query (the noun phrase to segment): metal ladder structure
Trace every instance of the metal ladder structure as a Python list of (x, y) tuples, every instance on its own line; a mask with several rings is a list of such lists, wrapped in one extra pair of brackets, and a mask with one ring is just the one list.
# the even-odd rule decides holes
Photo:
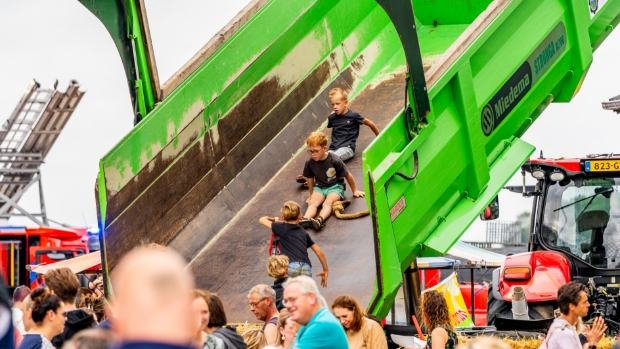
[[(57, 90), (58, 81), (49, 89), (42, 88), (33, 78), (13, 112), (0, 129), (0, 219), (7, 219), (19, 216), (28, 218), (39, 226), (49, 226), (42, 187), (40, 166), (77, 106), (85, 92), (79, 90), (79, 83), (72, 79), (65, 93)], [(36, 183), (39, 191), (40, 213), (29, 212), (18, 204), (19, 200), (27, 190)]]
[(620, 113), (620, 95), (619, 95), (609, 99), (609, 102), (602, 102), (602, 105), (603, 109), (608, 110), (612, 110), (616, 112), (616, 113)]

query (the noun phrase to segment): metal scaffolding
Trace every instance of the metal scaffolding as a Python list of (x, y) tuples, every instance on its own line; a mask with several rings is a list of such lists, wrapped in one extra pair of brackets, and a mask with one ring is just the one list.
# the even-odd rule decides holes
[[(41, 177), (40, 166), (69, 119), (85, 92), (79, 90), (79, 83), (73, 79), (65, 92), (60, 92), (56, 89), (58, 82), (48, 89), (44, 89), (33, 79), (13, 112), (0, 129), (0, 218), (7, 219), (18, 216), (25, 216), (40, 226), (49, 226), (45, 205)], [(37, 183), (39, 191), (40, 213), (29, 212), (18, 204), (19, 200), (26, 191)]]
[(616, 111), (614, 112), (619, 113), (620, 113), (620, 95), (610, 98), (609, 102), (602, 102), (602, 105), (603, 109)]

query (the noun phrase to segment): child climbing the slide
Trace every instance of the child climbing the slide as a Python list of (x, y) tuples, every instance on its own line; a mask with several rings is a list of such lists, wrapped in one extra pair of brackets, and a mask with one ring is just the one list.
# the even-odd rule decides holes
[(321, 277), (321, 285), (327, 288), (328, 266), (324, 253), (304, 229), (298, 224), (301, 218), (301, 209), (299, 205), (293, 201), (289, 201), (284, 204), (281, 210), (283, 222), (276, 217), (271, 217), (265, 216), (258, 219), (260, 224), (270, 228), (275, 235), (279, 237), (280, 243), (280, 254), (288, 257), (289, 261), (288, 266), (289, 271), (288, 276), (291, 277), (302, 275), (312, 276), (312, 266), (309, 258), (307, 249), (310, 248), (317, 256), (323, 267), (323, 272), (316, 274)]
[[(312, 132), (306, 141), (310, 158), (306, 161), (303, 172), (303, 176), (307, 179), (310, 195), (307, 200), (308, 206), (304, 217), (299, 223), (302, 227), (307, 228), (312, 227), (317, 230), (323, 229), (325, 220), (332, 214), (332, 204), (336, 201), (344, 200), (345, 180), (348, 182), (354, 197), (365, 197), (364, 191), (358, 191), (353, 177), (342, 160), (335, 154), (327, 151), (327, 136), (320, 132)], [(317, 216), (318, 207), (322, 205), (322, 209)]]
[[(332, 141), (329, 148), (329, 152), (338, 156), (342, 161), (346, 161), (354, 157), (357, 138), (359, 137), (360, 125), (367, 125), (378, 137), (379, 131), (375, 124), (370, 120), (363, 117), (355, 111), (348, 109), (349, 102), (347, 93), (341, 88), (335, 88), (330, 91), (329, 96), (332, 107), (334, 112), (328, 116), (328, 121), (327, 128), (332, 128)], [(302, 174), (296, 179), (300, 183), (304, 183), (307, 181)]]

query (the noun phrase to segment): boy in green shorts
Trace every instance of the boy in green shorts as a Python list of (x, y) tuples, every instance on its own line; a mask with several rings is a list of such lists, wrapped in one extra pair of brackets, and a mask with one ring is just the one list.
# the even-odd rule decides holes
[[(299, 223), (302, 227), (307, 228), (312, 227), (317, 230), (321, 229), (324, 225), (324, 221), (332, 214), (332, 204), (336, 201), (344, 200), (345, 180), (348, 182), (354, 197), (365, 197), (364, 191), (358, 191), (353, 177), (348, 171), (346, 166), (339, 156), (329, 152), (327, 146), (327, 136), (320, 132), (312, 132), (306, 141), (310, 158), (306, 161), (303, 172), (303, 176), (307, 178), (308, 187), (310, 192), (310, 197), (307, 199), (308, 207), (303, 218)], [(322, 205), (322, 209), (317, 216), (318, 207)]]

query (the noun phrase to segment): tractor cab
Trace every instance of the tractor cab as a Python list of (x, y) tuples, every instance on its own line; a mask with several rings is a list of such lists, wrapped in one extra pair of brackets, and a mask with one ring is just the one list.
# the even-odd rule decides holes
[[(557, 291), (565, 282), (580, 281), (588, 286), (591, 306), (589, 317), (600, 315), (611, 321), (608, 325), (616, 333), (620, 311), (617, 306), (620, 274), (620, 157), (604, 155), (590, 155), (580, 159), (531, 159), (522, 166), (524, 185), (520, 187), (509, 187), (510, 191), (521, 191), (525, 197), (533, 197), (532, 216), (528, 252), (507, 257), (502, 267), (494, 272), (489, 299), (488, 316), (490, 323), (499, 328), (505, 325), (519, 327), (518, 319), (523, 328), (531, 329), (533, 325), (526, 322), (552, 319), (554, 311), (557, 307)], [(523, 289), (527, 303), (527, 314), (524, 318), (515, 316), (513, 297), (515, 290)], [(525, 186), (526, 175), (531, 175), (537, 182), (535, 186)]]
[(616, 283), (604, 276), (618, 275), (620, 264), (620, 157), (592, 157), (591, 158), (558, 160), (537, 159), (528, 161), (522, 168), (525, 172), (529, 172), (538, 182), (533, 193), (534, 199), (533, 225), (531, 230), (530, 251), (551, 250), (563, 253), (571, 262), (571, 277), (598, 277), (596, 283)]

